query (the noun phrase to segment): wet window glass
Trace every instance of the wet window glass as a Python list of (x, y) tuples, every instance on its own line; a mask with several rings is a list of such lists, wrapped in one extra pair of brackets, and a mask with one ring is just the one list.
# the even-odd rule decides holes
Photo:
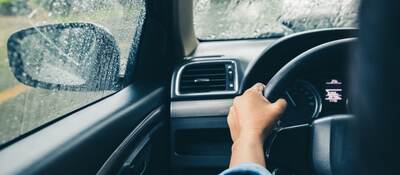
[(195, 34), (198, 38), (204, 40), (215, 40), (253, 38), (264, 38), (279, 37), (298, 32), (316, 29), (326, 28), (347, 27), (357, 27), (357, 14), (360, 0), (194, 0), (193, 6)]
[(134, 62), (145, 14), (145, 4), (144, 0), (0, 0), (0, 141), (0, 145), (59, 117), (71, 112), (104, 97), (112, 94), (123, 88), (126, 72), (131, 69)]

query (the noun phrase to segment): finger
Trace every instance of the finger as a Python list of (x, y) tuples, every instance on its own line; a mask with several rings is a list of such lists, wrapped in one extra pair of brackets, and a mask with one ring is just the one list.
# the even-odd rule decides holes
[(256, 92), (260, 94), (262, 94), (265, 87), (265, 85), (261, 83), (257, 83), (254, 85), (249, 89), (248, 90), (248, 91), (252, 91)]
[(233, 110), (233, 106), (231, 106), (229, 110), (228, 116), (227, 117), (227, 121), (229, 128), (231, 128), (233, 124), (233, 115), (232, 117), (233, 113), (232, 110), (233, 112), (232, 108)]
[(228, 124), (230, 131), (231, 138), (233, 142), (236, 140), (236, 131), (235, 116), (234, 108), (233, 105), (230, 109), (229, 113), (227, 118)]
[[(240, 97), (241, 96), (236, 96), (233, 100), (233, 105), (237, 105), (239, 103)], [(231, 106), (231, 108), (232, 108), (232, 107)]]
[(233, 106), (232, 111), (233, 131), (233, 135), (235, 140), (236, 140), (240, 132), (240, 124), (239, 119), (237, 115), (237, 106)]
[(234, 129), (236, 129), (239, 124), (238, 125), (238, 120), (237, 118), (235, 106), (232, 106), (230, 110), (230, 115), (233, 128)]
[(233, 120), (232, 120), (236, 127), (238, 124), (238, 119), (236, 113), (236, 107), (234, 106), (230, 107), (233, 109), (231, 109), (232, 117)]
[(273, 106), (279, 114), (282, 114), (285, 110), (287, 105), (287, 101), (286, 100), (281, 98), (282, 99), (279, 99), (271, 105), (273, 105)]

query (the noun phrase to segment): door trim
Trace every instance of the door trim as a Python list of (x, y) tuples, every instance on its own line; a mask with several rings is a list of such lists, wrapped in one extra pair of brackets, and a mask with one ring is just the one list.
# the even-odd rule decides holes
[(111, 155), (97, 173), (97, 175), (108, 174), (115, 174), (116, 168), (120, 168), (120, 166), (114, 166), (117, 165), (122, 164), (132, 151), (136, 149), (135, 147), (135, 143), (144, 137), (150, 139), (153, 133), (161, 127), (165, 123), (161, 118), (164, 113), (165, 115), (164, 109), (165, 111), (165, 106), (160, 106), (147, 115), (137, 126), (124, 140), (118, 147)]
[(66, 117), (6, 147), (0, 151), (0, 174), (78, 174), (94, 174), (102, 166), (104, 162), (139, 122), (150, 112), (161, 105), (166, 103), (167, 96), (163, 87), (139, 85), (129, 85), (129, 86), (105, 99), (93, 104)]

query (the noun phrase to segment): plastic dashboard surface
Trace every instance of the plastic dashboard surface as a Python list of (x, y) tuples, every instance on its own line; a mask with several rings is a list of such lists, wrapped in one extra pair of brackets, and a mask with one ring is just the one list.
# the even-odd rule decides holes
[[(311, 48), (332, 41), (345, 38), (356, 37), (357, 29), (326, 29), (301, 33), (279, 39), (231, 41), (202, 42), (192, 56), (187, 58), (183, 64), (197, 60), (189, 58), (197, 57), (209, 59), (219, 59), (222, 57), (234, 58), (238, 64), (239, 86), (239, 90), (237, 94), (224, 95), (196, 96), (192, 96), (178, 97), (173, 91), (177, 72), (174, 73), (172, 85), (170, 113), (171, 119), (171, 148), (173, 169), (183, 174), (187, 171), (200, 167), (205, 170), (208, 169), (214, 169), (215, 173), (228, 165), (231, 143), (226, 121), (226, 117), (234, 97), (240, 94), (246, 89), (256, 82), (262, 82), (267, 83), (272, 76), (283, 66), (292, 59)], [(325, 98), (326, 83), (336, 80), (341, 82), (345, 81), (340, 73), (320, 76), (316, 77), (300, 77), (311, 83), (321, 97), (322, 106), (326, 103)]]

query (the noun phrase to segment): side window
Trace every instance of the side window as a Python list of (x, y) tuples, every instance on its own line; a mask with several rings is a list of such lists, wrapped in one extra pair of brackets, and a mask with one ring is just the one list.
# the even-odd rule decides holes
[(15, 138), (56, 118), (68, 113), (115, 92), (122, 88), (126, 71), (132, 67), (127, 64), (134, 61), (137, 48), (145, 15), (145, 0), (103, 0), (99, 1), (91, 0), (0, 0), (0, 141), (0, 145)]

